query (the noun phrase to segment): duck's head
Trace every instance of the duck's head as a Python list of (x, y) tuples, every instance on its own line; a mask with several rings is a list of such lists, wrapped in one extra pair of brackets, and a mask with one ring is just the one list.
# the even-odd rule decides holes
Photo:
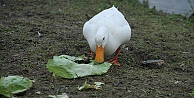
[(104, 49), (107, 44), (109, 36), (108, 31), (106, 27), (100, 27), (97, 31), (95, 38), (96, 46), (96, 51), (95, 62), (100, 63), (102, 63), (104, 60)]

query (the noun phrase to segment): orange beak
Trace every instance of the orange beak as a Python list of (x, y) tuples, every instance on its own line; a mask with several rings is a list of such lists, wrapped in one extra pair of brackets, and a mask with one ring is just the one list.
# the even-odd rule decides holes
[(96, 53), (95, 62), (100, 63), (102, 63), (104, 60), (104, 49), (101, 44), (100, 47), (96, 46)]

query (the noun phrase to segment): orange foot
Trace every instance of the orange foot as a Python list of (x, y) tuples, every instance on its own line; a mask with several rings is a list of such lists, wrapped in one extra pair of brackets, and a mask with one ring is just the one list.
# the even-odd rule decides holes
[(120, 51), (120, 47), (119, 47), (116, 52), (116, 55), (114, 59), (109, 61), (109, 62), (113, 63), (118, 66), (120, 66), (119, 62), (118, 61), (118, 56)]
[(109, 62), (114, 64), (115, 65), (120, 66), (120, 64), (117, 59), (113, 58), (115, 59), (109, 61)]

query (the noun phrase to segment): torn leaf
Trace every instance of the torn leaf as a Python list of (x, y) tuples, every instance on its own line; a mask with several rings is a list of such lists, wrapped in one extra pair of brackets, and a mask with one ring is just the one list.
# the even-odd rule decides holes
[(70, 79), (75, 78), (82, 77), (90, 75), (101, 75), (107, 72), (110, 67), (113, 64), (106, 62), (105, 62), (102, 64), (94, 64), (94, 61), (92, 61), (88, 64), (81, 63), (81, 64), (76, 63), (76, 61), (83, 60), (84, 60), (85, 57), (84, 56), (76, 57), (66, 55), (62, 55), (60, 56), (54, 56), (53, 59), (50, 59), (47, 64), (46, 67), (47, 65), (48, 70), (54, 74), (54, 75), (59, 76), (61, 77)]
[(48, 95), (48, 98), (69, 98), (67, 94), (66, 93), (62, 93), (62, 95)]
[(88, 84), (86, 81), (80, 88), (78, 85), (78, 90), (82, 91), (80, 90), (85, 90), (92, 89), (99, 90), (103, 87), (101, 86), (105, 84), (101, 82), (94, 82), (94, 85)]

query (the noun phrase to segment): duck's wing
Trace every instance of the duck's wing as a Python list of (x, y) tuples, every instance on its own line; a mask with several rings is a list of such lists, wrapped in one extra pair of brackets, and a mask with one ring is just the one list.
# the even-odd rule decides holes
[(99, 15), (100, 19), (103, 20), (104, 24), (107, 28), (109, 31), (109, 32), (113, 38), (111, 39), (115, 41), (114, 43), (119, 43), (117, 44), (116, 44), (118, 48), (121, 44), (128, 42), (130, 40), (131, 34), (131, 29), (128, 23), (123, 14), (114, 7), (110, 8), (101, 12)]

